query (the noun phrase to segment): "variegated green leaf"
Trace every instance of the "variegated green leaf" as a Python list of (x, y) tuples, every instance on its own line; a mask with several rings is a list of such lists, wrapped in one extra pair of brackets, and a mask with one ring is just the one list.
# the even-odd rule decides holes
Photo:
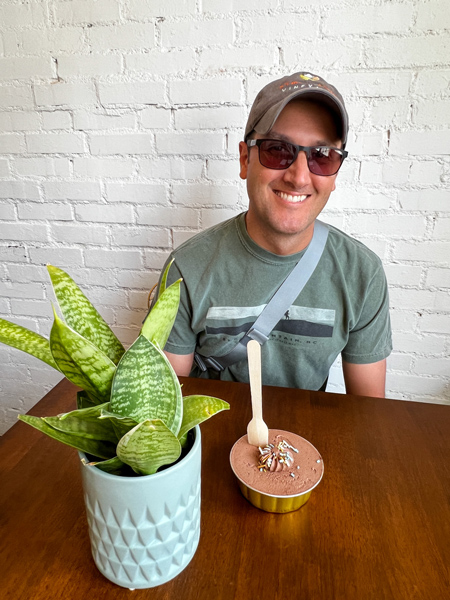
[(81, 409), (96, 406), (103, 403), (103, 400), (89, 394), (85, 390), (77, 391), (77, 409)]
[(172, 259), (165, 269), (160, 282), (158, 294), (158, 297), (164, 292), (167, 286), (167, 280), (169, 271), (171, 266), (174, 261), (174, 259)]
[(143, 475), (154, 474), (161, 465), (171, 464), (177, 460), (181, 453), (181, 445), (177, 438), (166, 426), (162, 421), (158, 419), (142, 421), (121, 439), (117, 447), (117, 455), (123, 462), (131, 466), (136, 473)]
[(102, 441), (108, 441), (112, 443), (117, 444), (120, 438), (116, 433), (110, 421), (99, 419), (102, 410), (110, 404), (108, 403), (92, 407), (73, 411), (53, 417), (43, 417), (43, 421), (59, 431), (74, 435), (81, 436), (90, 439)]
[(94, 461), (90, 462), (84, 462), (85, 467), (95, 467), (101, 470), (110, 474), (122, 476), (125, 464), (116, 456), (108, 460), (101, 461), (97, 462)]
[(192, 428), (208, 419), (215, 414), (224, 410), (229, 410), (230, 407), (228, 403), (218, 398), (200, 395), (191, 395), (183, 398), (183, 418), (180, 430), (177, 438), (182, 439), (185, 434)]
[(116, 365), (125, 351), (122, 345), (105, 321), (70, 276), (61, 269), (48, 265), (47, 267), (60, 308), (66, 322), (71, 328), (101, 350)]
[[(106, 420), (110, 422), (115, 431), (118, 438), (119, 439), (125, 435), (129, 431), (139, 423), (132, 418), (124, 416), (124, 417), (112, 413), (105, 409), (103, 409), (100, 416), (100, 420)], [(108, 408), (110, 403), (107, 403)]]
[(108, 400), (113, 376), (117, 366), (102, 352), (90, 342), (66, 325), (56, 314), (50, 337), (50, 346), (53, 357), (59, 368), (69, 380), (95, 396)]
[(59, 370), (50, 351), (49, 341), (42, 336), (21, 326), (11, 323), (8, 321), (0, 318), (0, 342), (23, 351), (43, 361), (57, 370)]
[(177, 435), (181, 424), (183, 407), (182, 402), (181, 389), (177, 376), (163, 352), (141, 335), (127, 351), (118, 365), (113, 381), (110, 404), (110, 411), (121, 416), (129, 416), (139, 422), (149, 419), (161, 419), (173, 433)]
[(76, 449), (100, 458), (109, 459), (116, 455), (116, 444), (105, 441), (94, 440), (76, 435), (60, 431), (50, 426), (41, 418), (29, 415), (19, 415), (19, 419), (44, 433), (50, 437)]
[(161, 294), (145, 320), (141, 332), (142, 335), (161, 348), (164, 348), (174, 323), (178, 310), (180, 299), (180, 284), (182, 280), (180, 279), (164, 290)]

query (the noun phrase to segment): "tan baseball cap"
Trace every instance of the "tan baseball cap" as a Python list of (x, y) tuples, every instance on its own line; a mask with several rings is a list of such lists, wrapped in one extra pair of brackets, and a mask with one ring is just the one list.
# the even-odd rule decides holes
[(344, 148), (347, 141), (348, 131), (348, 115), (341, 95), (336, 88), (317, 75), (305, 72), (300, 72), (285, 76), (266, 85), (257, 95), (251, 109), (245, 130), (245, 141), (252, 130), (263, 135), (269, 132), (283, 109), (292, 99), (300, 97), (317, 101), (327, 105), (337, 116), (342, 129), (339, 133)]

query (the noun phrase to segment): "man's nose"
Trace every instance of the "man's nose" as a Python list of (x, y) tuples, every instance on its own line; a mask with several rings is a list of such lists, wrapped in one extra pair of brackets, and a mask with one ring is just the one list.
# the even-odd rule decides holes
[(295, 161), (289, 168), (284, 171), (284, 180), (290, 183), (296, 187), (301, 187), (311, 182), (311, 174), (308, 165), (307, 160), (307, 156), (305, 151), (300, 151)]

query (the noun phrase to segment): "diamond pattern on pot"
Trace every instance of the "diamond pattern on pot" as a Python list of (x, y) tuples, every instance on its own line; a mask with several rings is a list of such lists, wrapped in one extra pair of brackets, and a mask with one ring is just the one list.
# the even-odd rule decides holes
[(152, 503), (150, 498), (147, 506), (137, 511), (127, 506), (120, 507), (118, 502), (113, 508), (109, 502), (103, 504), (97, 499), (85, 494), (86, 511), (90, 529), (92, 552), (96, 563), (104, 574), (129, 583), (131, 588), (163, 577), (171, 578), (174, 572), (178, 573), (190, 560), (199, 540), (200, 508), (200, 476), (191, 486), (177, 497), (160, 502), (159, 506)]

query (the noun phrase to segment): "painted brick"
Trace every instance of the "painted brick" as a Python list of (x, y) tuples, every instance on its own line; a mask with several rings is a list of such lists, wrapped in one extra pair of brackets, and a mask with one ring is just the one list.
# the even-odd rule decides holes
[(262, 68), (268, 65), (277, 65), (278, 54), (275, 48), (267, 45), (259, 46), (228, 48), (202, 49), (200, 57), (200, 68), (207, 71), (214, 71), (233, 68), (253, 68), (258, 67)]
[(94, 3), (89, 0), (77, 0), (68, 2), (60, 2), (56, 3), (54, 9), (57, 22), (66, 25), (90, 24), (112, 22), (119, 19), (120, 13), (118, 0), (96, 0)]
[(352, 69), (354, 65), (361, 64), (363, 53), (363, 46), (361, 41), (352, 38), (345, 40), (330, 40), (318, 38), (314, 38), (314, 44), (309, 40), (287, 43), (280, 42), (284, 57), (285, 63), (290, 66), (290, 71), (295, 72), (300, 67), (305, 64), (305, 57), (307, 57), (308, 69), (314, 73), (322, 73), (330, 69), (335, 71), (340, 69), (347, 68)]
[(435, 44), (430, 36), (387, 37), (383, 39), (383, 43), (378, 39), (369, 39), (366, 43), (366, 64), (368, 68), (391, 67), (422, 67), (446, 65), (450, 49), (450, 34), (440, 34), (439, 44)]
[(439, 242), (421, 241), (420, 243), (408, 242), (396, 242), (394, 249), (394, 258), (401, 260), (414, 260), (424, 262), (433, 262), (437, 263), (442, 262), (448, 263), (448, 258), (450, 255), (450, 242)]
[(345, 187), (340, 187), (337, 183), (337, 187), (330, 197), (329, 204), (329, 208), (342, 209), (352, 208), (359, 209), (373, 209), (375, 210), (388, 209), (393, 201), (389, 194), (393, 193), (390, 191), (385, 193), (371, 192), (363, 186), (363, 188), (353, 189)]
[(433, 238), (438, 239), (450, 239), (450, 218), (439, 217), (436, 221), (434, 226), (433, 233)]
[(411, 25), (414, 7), (410, 5), (400, 4), (389, 4), (380, 6), (364, 6), (364, 10), (356, 10), (352, 8), (341, 10), (330, 10), (324, 15), (323, 22), (323, 33), (327, 36), (342, 36), (354, 34), (362, 34), (367, 35), (381, 33), (396, 33), (407, 32)]
[(172, 236), (173, 234), (173, 242), (174, 248), (178, 247), (179, 246), (186, 241), (195, 235), (198, 231), (191, 231), (174, 230)]
[[(24, 284), (5, 282), (0, 281), (0, 296), (13, 299), (14, 298), (43, 299), (44, 297), (43, 288), (41, 284), (36, 284), (22, 283)], [(17, 322), (15, 318), (10, 321)], [(26, 326), (31, 328), (28, 323)]]
[(32, 94), (31, 85), (24, 85), (20, 86), (16, 85), (4, 85), (0, 87), (0, 108), (11, 108), (15, 107), (24, 108), (30, 108), (34, 106), (34, 103)]
[(32, 26), (38, 27), (43, 25), (46, 21), (45, 6), (44, 4), (33, 3), (27, 4), (9, 4), (4, 3), (2, 6), (2, 28), (18, 28)]
[(9, 167), (9, 163), (7, 160), (1, 159), (0, 160), (0, 177), (9, 177), (10, 175)]
[(233, 209), (228, 208), (228, 209), (219, 208), (213, 207), (215, 208), (205, 208), (201, 210), (201, 222), (202, 230), (213, 226), (227, 219), (229, 219), (235, 216), (242, 211), (237, 207)]
[(11, 299), (11, 309), (13, 314), (16, 315), (34, 317), (43, 317), (52, 318), (53, 314), (52, 308), (50, 303), (46, 301), (31, 300), (25, 299)]
[(158, 179), (172, 179), (176, 180), (183, 179), (196, 179), (201, 177), (204, 165), (203, 160), (198, 159), (184, 160), (181, 158), (168, 156), (164, 158), (146, 159), (139, 159), (138, 164), (139, 174), (143, 176)]
[(168, 74), (180, 73), (184, 73), (192, 68), (196, 61), (196, 54), (194, 50), (190, 48), (186, 48), (176, 49), (173, 48), (169, 49), (163, 49), (151, 50), (145, 53), (141, 53), (125, 54), (125, 73), (130, 72), (142, 73), (165, 76)]
[(392, 353), (387, 359), (387, 366), (388, 372), (397, 371), (403, 371), (410, 372), (412, 363), (412, 357), (408, 355), (402, 354), (398, 354)]
[(146, 267), (150, 269), (156, 269), (162, 271), (165, 263), (169, 256), (169, 252), (165, 252), (149, 250), (144, 250), (144, 262)]
[(387, 380), (387, 384), (390, 390), (403, 393), (420, 394), (427, 394), (431, 395), (438, 394), (444, 391), (445, 384), (440, 378), (422, 377), (411, 375), (405, 375), (397, 374), (394, 376), (388, 376)]
[[(393, 345), (396, 350), (402, 352), (411, 352), (432, 355), (437, 355), (445, 351), (445, 338), (435, 335), (431, 335), (411, 333), (405, 333), (393, 332)], [(433, 322), (429, 324), (425, 324), (426, 327), (438, 327), (433, 318)], [(421, 323), (423, 326), (424, 319), (430, 315), (424, 315), (426, 316), (421, 318)], [(446, 315), (447, 325), (448, 325), (450, 321)], [(428, 331), (422, 327), (421, 327), (422, 331)], [(443, 331), (439, 331), (436, 333), (446, 333)], [(438, 314), (438, 318), (442, 318), (442, 316)], [(435, 329), (429, 330), (434, 333)]]
[(127, 16), (133, 19), (148, 19), (152, 17), (162, 17), (182, 15), (190, 15), (195, 14), (196, 8), (196, 4), (195, 0), (129, 0), (127, 8)]
[(421, 357), (416, 359), (414, 367), (414, 372), (420, 375), (440, 375), (443, 373), (450, 373), (450, 358), (425, 358)]
[[(420, 321), (420, 330), (426, 332), (432, 332), (440, 334), (450, 334), (450, 320), (448, 314), (424, 314)], [(437, 349), (436, 353), (440, 351)], [(423, 349), (422, 352), (426, 352)]]
[(57, 266), (61, 268), (70, 268), (75, 264), (82, 264), (82, 252), (80, 249), (63, 247), (64, 248), (54, 248), (46, 247), (44, 248), (30, 248), (29, 253), (31, 262), (38, 264), (45, 265), (49, 263)]
[(47, 112), (43, 111), (41, 114), (42, 119), (42, 123), (43, 129), (48, 130), (68, 129), (72, 129), (72, 117), (70, 113), (66, 111), (57, 111)]
[(450, 268), (435, 268), (433, 267), (428, 270), (426, 282), (428, 286), (434, 286), (440, 288), (450, 288)]
[(92, 155), (112, 155), (116, 154), (122, 156), (128, 154), (152, 154), (154, 145), (153, 142), (153, 136), (148, 134), (137, 134), (97, 135), (91, 135), (89, 143)]
[(82, 223), (76, 224), (78, 225), (52, 224), (50, 231), (51, 239), (57, 242), (66, 242), (69, 244), (86, 244), (105, 245), (108, 241), (108, 230), (106, 227), (92, 226), (87, 227)]
[(370, 232), (371, 235), (378, 235), (387, 236), (390, 238), (405, 237), (409, 239), (413, 237), (419, 237), (425, 234), (427, 224), (424, 216), (419, 216), (384, 214), (363, 214), (351, 215), (349, 220), (347, 229), (350, 234), (365, 231)]
[(443, 93), (448, 93), (450, 90), (450, 70), (447, 69), (443, 70), (432, 70), (428, 69), (419, 72), (415, 81), (415, 92), (422, 95), (431, 95)]
[(26, 134), (26, 140), (28, 151), (32, 153), (56, 154), (57, 153), (82, 153), (84, 150), (84, 143), (83, 138), (80, 134), (70, 133), (48, 133), (46, 134)]
[(117, 184), (115, 183), (107, 183), (105, 187), (108, 200), (114, 202), (129, 202), (136, 203), (167, 204), (167, 194), (165, 186), (156, 184), (132, 183)]
[(38, 186), (34, 183), (23, 181), (0, 181), (0, 198), (8, 199), (33, 200), (38, 200), (40, 197)]
[(59, 182), (51, 181), (43, 183), (44, 193), (46, 198), (52, 200), (100, 200), (101, 196), (100, 188), (100, 184), (96, 182), (80, 182), (76, 181), (64, 182)]
[(155, 47), (155, 29), (153, 23), (126, 23), (121, 25), (113, 24), (106, 26), (96, 26), (88, 29), (87, 32), (88, 39), (93, 51), (97, 52), (115, 50), (132, 50), (136, 48), (145, 49), (149, 49)]
[(391, 134), (389, 152), (390, 154), (399, 156), (416, 155), (450, 155), (450, 131), (446, 130), (439, 131), (416, 131), (396, 132)]
[(173, 189), (173, 201), (178, 204), (193, 205), (193, 206), (200, 205), (204, 206), (213, 205), (232, 205), (236, 204), (237, 188), (231, 185), (224, 185), (220, 186), (216, 185), (186, 184), (174, 184)]
[(450, 100), (433, 100), (427, 99), (426, 101), (418, 103), (415, 110), (414, 123), (416, 123), (420, 126), (439, 127), (448, 125), (448, 115), (450, 111)]
[(419, 29), (435, 31), (441, 29), (450, 29), (450, 14), (448, 10), (448, 3), (444, 0), (432, 0), (425, 3), (419, 3), (417, 6), (417, 16), (416, 25)]
[[(137, 207), (137, 223), (141, 225), (146, 225), (168, 227), (177, 226), (194, 227), (198, 227), (199, 223), (199, 211), (191, 208), (175, 207)], [(152, 245), (154, 245), (152, 239)]]
[(406, 99), (383, 99), (381, 100), (375, 100), (371, 109), (369, 112), (369, 120), (374, 126), (388, 128), (392, 126), (394, 122), (398, 128), (403, 128), (409, 125), (409, 110), (410, 100)]
[(428, 212), (440, 211), (447, 212), (450, 210), (450, 190), (442, 189), (426, 189), (428, 190), (400, 191), (398, 194), (398, 198), (401, 208), (407, 210), (419, 210), (425, 213)]
[(290, 13), (286, 14), (255, 16), (243, 20), (241, 33), (242, 41), (264, 42), (266, 44), (272, 41), (279, 41), (285, 43), (287, 40), (294, 41), (301, 39), (311, 40), (318, 37), (318, 31), (319, 21), (315, 15), (311, 14), (301, 14)]
[(238, 161), (234, 160), (221, 160), (209, 159), (207, 162), (207, 176), (209, 179), (216, 180), (226, 179), (227, 180), (236, 180), (239, 175), (239, 169), (240, 169)]
[(134, 165), (132, 160), (127, 158), (106, 158), (104, 159), (91, 157), (87, 158), (75, 157), (73, 163), (74, 175), (82, 177), (96, 177), (100, 178), (105, 177), (128, 177), (134, 173)]
[(27, 80), (31, 78), (39, 78), (48, 79), (52, 77), (52, 65), (50, 57), (41, 57), (37, 58), (33, 57), (29, 57), (17, 58), (9, 57), (7, 58), (0, 58), (0, 81)]
[(9, 244), (6, 246), (0, 246), (0, 262), (16, 262), (20, 263), (28, 261), (28, 254), (25, 248), (24, 244), (14, 243), (16, 244)]
[(4, 132), (10, 132), (32, 130), (39, 129), (39, 116), (37, 113), (13, 111), (15, 112), (10, 112), (0, 113), (0, 130)]
[(233, 0), (202, 0), (201, 9), (203, 13), (220, 13), (224, 14), (232, 12), (233, 6)]
[[(152, 288), (151, 282), (158, 283), (158, 275), (154, 274), (153, 276), (153, 280), (149, 278), (150, 285), (147, 290), (142, 292), (132, 291), (129, 294), (129, 304), (131, 308), (135, 308), (144, 310), (148, 310), (148, 290)], [(146, 313), (143, 311), (143, 319)]]
[(137, 120), (135, 114), (130, 113), (114, 114), (101, 114), (89, 111), (76, 111), (73, 116), (74, 124), (74, 129), (82, 131), (87, 130), (102, 130), (125, 129), (135, 129)]
[(422, 267), (402, 264), (386, 264), (384, 269), (389, 285), (406, 286), (414, 286), (416, 287), (420, 285), (422, 271)]
[(233, 24), (232, 20), (228, 19), (197, 21), (191, 19), (187, 21), (172, 22), (166, 21), (160, 24), (161, 32), (161, 42), (163, 47), (198, 46), (206, 46), (212, 44), (231, 44), (233, 41)]
[[(158, 230), (160, 231), (151, 230), (147, 227), (129, 227), (125, 228), (115, 227), (113, 233), (113, 245), (119, 247), (134, 247), (145, 248), (149, 246), (149, 245), (159, 247), (168, 247), (170, 243), (169, 236), (167, 230)], [(139, 266), (139, 263), (134, 266)]]
[(352, 156), (369, 156), (382, 154), (385, 144), (385, 136), (384, 132), (365, 133), (365, 132), (355, 134), (350, 132), (346, 148)]
[(156, 139), (156, 148), (159, 153), (164, 154), (191, 154), (195, 155), (210, 154), (222, 154), (224, 149), (224, 136), (220, 134), (206, 133), (191, 133), (187, 134), (177, 133), (157, 133), (155, 137)]
[(51, 158), (47, 157), (43, 158), (34, 157), (32, 158), (15, 158), (12, 164), (14, 172), (20, 175), (28, 177), (33, 176), (46, 178), (50, 176), (68, 177), (70, 175), (69, 158)]
[(115, 205), (113, 210), (105, 204), (96, 204), (91, 203), (87, 204), (75, 205), (75, 213), (77, 220), (89, 222), (110, 223), (126, 223), (133, 222), (134, 219), (132, 206), (128, 205)]
[(442, 172), (442, 166), (436, 161), (423, 160), (421, 161), (413, 161), (411, 165), (409, 180), (412, 184), (431, 185), (436, 185), (440, 184)]
[(99, 84), (99, 97), (102, 104), (124, 104), (128, 105), (135, 104), (162, 104), (165, 100), (165, 86), (163, 82), (139, 81), (128, 81), (123, 83), (111, 84)]
[(99, 267), (125, 269), (139, 269), (142, 265), (142, 258), (139, 251), (109, 250), (85, 249), (84, 254), (85, 265), (88, 267)]
[(111, 75), (119, 75), (122, 69), (120, 56), (116, 55), (84, 55), (68, 56), (62, 55), (58, 57), (58, 75), (63, 78), (82, 77), (89, 77)]
[[(132, 300), (135, 296), (135, 293), (141, 300), (142, 296), (148, 297), (149, 291), (158, 280), (158, 275), (149, 271), (148, 268), (144, 270), (136, 271), (130, 270), (126, 271), (122, 271), (117, 274), (117, 285), (120, 287), (131, 290), (129, 294), (129, 303), (131, 308), (140, 308), (145, 305), (140, 300), (138, 305), (135, 305)], [(136, 290), (144, 290), (143, 294), (140, 292), (136, 294)], [(163, 256), (167, 257), (167, 253), (159, 253)], [(146, 259), (144, 258), (145, 266), (148, 267)], [(144, 257), (148, 253), (144, 250)], [(143, 321), (145, 314), (141, 316)], [(148, 308), (146, 304), (144, 308)]]
[(60, 221), (68, 221), (72, 220), (72, 208), (70, 204), (47, 202), (21, 202), (18, 206), (18, 213), (19, 219), (24, 220)]
[(363, 98), (402, 97), (408, 94), (412, 78), (412, 74), (399, 71), (384, 71), (372, 70), (371, 71), (344, 73), (331, 73), (327, 78), (330, 82), (334, 83), (347, 102), (347, 97), (355, 97), (359, 100)]
[(93, 83), (86, 83), (82, 82), (72, 83), (67, 83), (59, 82), (56, 84), (48, 84), (34, 85), (33, 88), (37, 106), (49, 106), (72, 105), (76, 101), (76, 106), (89, 105), (95, 105), (97, 102), (96, 91)]
[(0, 136), (0, 150), (2, 154), (22, 154), (25, 150), (25, 139), (23, 134), (5, 134)]
[(171, 117), (171, 111), (166, 109), (159, 108), (152, 106), (140, 111), (139, 115), (141, 126), (145, 128), (164, 129), (170, 127)]
[(11, 203), (4, 202), (0, 202), (0, 219), (3, 220), (14, 220), (15, 218), (15, 208), (13, 204)]
[(240, 80), (236, 78), (228, 79), (195, 80), (183, 81), (175, 81), (170, 83), (170, 98), (174, 104), (222, 104), (226, 103), (237, 104), (241, 104), (242, 85)]
[(175, 127), (178, 129), (221, 129), (233, 127), (242, 127), (246, 120), (246, 113), (243, 107), (232, 107), (206, 108), (193, 108), (179, 109), (175, 111)]

